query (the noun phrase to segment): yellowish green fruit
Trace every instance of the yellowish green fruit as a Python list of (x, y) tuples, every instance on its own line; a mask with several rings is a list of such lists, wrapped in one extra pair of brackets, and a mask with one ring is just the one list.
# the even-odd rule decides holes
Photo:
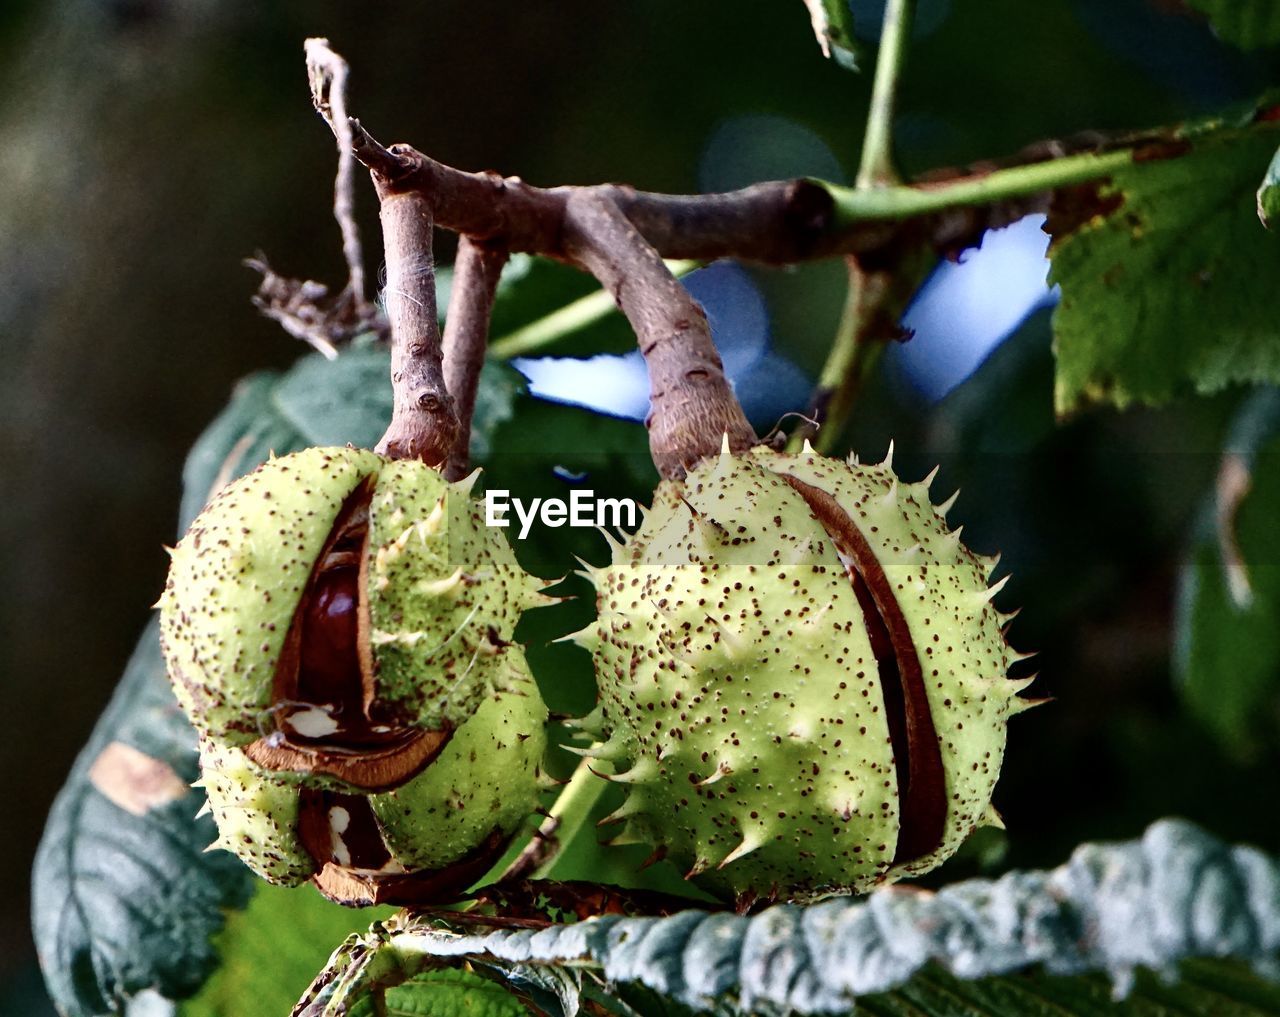
[[(484, 697), (507, 686), (523, 669), (522, 650), (511, 642), (521, 612), (546, 601), (539, 592), (542, 582), (522, 571), (502, 533), (485, 525), (481, 508), (469, 495), (472, 478), (452, 485), (420, 462), (388, 461), (370, 452), (351, 448), (315, 448), (272, 460), (220, 490), (174, 549), (167, 584), (160, 600), (162, 639), (171, 678), (182, 706), (203, 735), (246, 746), (274, 730), (316, 740), (335, 735), (342, 726), (352, 727), (351, 702), (318, 702), (281, 692), (296, 675), (280, 675), (280, 666), (299, 667), (287, 641), (297, 638), (304, 596), (323, 574), (353, 569), (356, 667), (362, 670), (359, 702), (370, 727), (452, 728), (467, 718)], [(335, 543), (335, 524), (354, 524), (349, 546)]]
[(220, 834), (218, 845), (235, 851), (264, 878), (289, 884), (312, 876), (324, 892), (345, 902), (422, 902), (454, 895), (497, 856), (514, 829), (536, 808), (535, 781), (545, 742), (546, 711), (513, 632), (524, 609), (543, 603), (542, 582), (522, 571), (502, 533), (485, 525), (482, 509), (470, 496), (471, 479), (452, 484), (420, 462), (394, 461), (354, 448), (316, 448), (273, 460), (219, 490), (174, 550), (166, 589), (160, 601), (162, 643), (175, 694), (201, 736), (204, 780)]
[(588, 570), (598, 594), (598, 621), (574, 637), (593, 653), (600, 692), (599, 731), (608, 738), (594, 753), (600, 767), (630, 792), (612, 820), (626, 823), (619, 839), (649, 842), (686, 869), (702, 886), (727, 896), (806, 898), (866, 888), (938, 866), (978, 825), (999, 822), (990, 800), (1000, 770), (1008, 718), (1031, 704), (1016, 695), (1030, 680), (1011, 680), (1007, 671), (1020, 656), (1009, 649), (987, 580), (995, 561), (969, 552), (928, 497), (928, 484), (899, 481), (888, 461), (875, 467), (757, 449), (706, 461), (680, 482), (663, 481), (641, 529), (601, 568)]
[(173, 550), (165, 589), (159, 601), (162, 643), (173, 688), (183, 709), (201, 733), (237, 745), (249, 744), (273, 728), (273, 683), (284, 643), (317, 561), (344, 504), (366, 477), (376, 476), (383, 463), (374, 453), (353, 449), (310, 449), (271, 461), (219, 490)]

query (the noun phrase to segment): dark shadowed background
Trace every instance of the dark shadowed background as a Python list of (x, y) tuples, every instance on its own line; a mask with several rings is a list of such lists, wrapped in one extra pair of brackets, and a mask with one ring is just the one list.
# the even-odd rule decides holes
[[(249, 305), (256, 279), (240, 260), (261, 247), (281, 272), (341, 283), (341, 261), (330, 214), (333, 140), (310, 108), (301, 52), (304, 36), (326, 34), (352, 64), (352, 108), (382, 142), (404, 140), (453, 165), (518, 174), (537, 184), (620, 180), (653, 190), (694, 191), (807, 173), (848, 181), (855, 168), (869, 81), (819, 57), (801, 0), (560, 0), (556, 4), (460, 0), (360, 4), (321, 0), (7, 0), (0, 8), (0, 426), (3, 463), (0, 675), (6, 695), (0, 751), (9, 796), (0, 853), (0, 1012), (46, 1014), (27, 926), (29, 864), (50, 801), (107, 698), (164, 580), (164, 543), (173, 541), (183, 454), (245, 372), (289, 363), (304, 350)], [(1174, 572), (1236, 393), (1154, 414), (1100, 412), (1053, 431), (1047, 311), (1036, 311), (976, 380), (935, 406), (925, 397), (958, 381), (930, 379), (892, 357), (850, 429), (849, 446), (878, 457), (889, 434), (899, 435), (909, 476), (942, 457), (957, 475), (987, 477), (989, 489), (967, 490), (959, 509), (979, 550), (1006, 549), (1012, 601), (1026, 603), (1019, 641), (1044, 651), (1044, 687), (1060, 701), (1018, 723), (999, 797), (1012, 837), (991, 849), (1009, 864), (1052, 864), (1083, 838), (1135, 834), (1156, 815), (1186, 813), (1223, 835), (1280, 848), (1280, 836), (1257, 802), (1276, 800), (1269, 755), (1231, 761), (1179, 711), (1168, 664)], [(910, 172), (1005, 154), (1043, 137), (1174, 121), (1256, 94), (1269, 69), (1224, 47), (1174, 0), (924, 1), (902, 98), (901, 157)], [(750, 276), (788, 380), (815, 378), (842, 298), (839, 267)], [(978, 319), (1005, 316), (1011, 268), (988, 281)], [(362, 180), (359, 195), (371, 270), (377, 267), (376, 208)], [(879, 5), (865, 0), (852, 5), (874, 35)], [(949, 306), (934, 313), (934, 341), (947, 345)], [(710, 277), (705, 298), (739, 307)], [(1044, 299), (1020, 296), (1013, 322)]]

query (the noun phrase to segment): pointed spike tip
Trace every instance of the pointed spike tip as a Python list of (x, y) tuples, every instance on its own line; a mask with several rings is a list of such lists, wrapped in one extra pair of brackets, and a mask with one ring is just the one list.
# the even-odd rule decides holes
[(584, 628), (552, 640), (552, 644), (571, 643), (589, 652), (593, 652), (600, 646), (600, 640), (597, 630), (597, 624), (593, 622)]
[(716, 865), (717, 870), (721, 870), (736, 861), (756, 850), (763, 843), (748, 836), (744, 836), (743, 840)]
[(597, 526), (596, 528), (602, 535), (610, 548), (612, 559), (616, 560), (618, 554), (624, 546), (605, 526)]
[(980, 594), (981, 599), (988, 602), (994, 599), (1004, 588), (1011, 578), (1011, 574), (1006, 574)]
[(692, 867), (685, 873), (684, 878), (688, 880), (692, 880), (707, 870), (709, 863), (707, 859), (700, 857), (695, 860)]
[(471, 473), (455, 482), (451, 485), (453, 489), (462, 495), (469, 497), (473, 488), (482, 472), (481, 468), (477, 466)]
[(1034, 699), (1020, 698), (1015, 698), (1011, 700), (1009, 712), (1011, 716), (1023, 713), (1034, 708), (1053, 702), (1054, 697), (1048, 696)]

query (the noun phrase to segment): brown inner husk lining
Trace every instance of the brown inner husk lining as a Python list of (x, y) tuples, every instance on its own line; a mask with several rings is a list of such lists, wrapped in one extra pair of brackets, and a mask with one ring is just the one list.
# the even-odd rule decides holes
[[(317, 559), (293, 617), (278, 661), (273, 686), (274, 733), (247, 746), (248, 756), (264, 768), (332, 776), (367, 791), (389, 790), (406, 782), (430, 764), (451, 737), (451, 730), (427, 731), (411, 726), (403, 716), (378, 701), (375, 672), (370, 645), (367, 570), (369, 515), (375, 477), (366, 477), (347, 498)], [(320, 708), (338, 724), (336, 732), (307, 738), (286, 724), (290, 713), (310, 707)]]
[[(298, 837), (319, 868), (311, 880), (326, 897), (348, 906), (445, 904), (455, 902), (493, 866), (505, 850), (509, 838), (496, 828), (474, 849), (436, 871), (379, 871), (393, 860), (369, 801), (364, 796), (312, 789), (302, 791), (298, 824)], [(347, 811), (348, 823), (340, 836), (350, 860), (342, 864), (335, 859), (331, 810), (340, 807)]]
[(891, 582), (861, 531), (832, 495), (792, 476), (780, 474), (803, 499), (844, 558), (850, 562), (848, 574), (864, 616), (866, 628), (877, 663), (896, 768), (899, 793), (899, 832), (892, 864), (904, 864), (937, 850), (943, 840), (947, 811), (945, 772), (925, 687), (923, 670), (912, 636)]

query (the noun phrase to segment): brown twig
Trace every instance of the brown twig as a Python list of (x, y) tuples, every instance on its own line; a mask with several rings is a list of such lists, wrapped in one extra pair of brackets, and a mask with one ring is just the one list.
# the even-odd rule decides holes
[(337, 356), (337, 346), (358, 334), (373, 331), (385, 336), (388, 327), (375, 304), (368, 300), (359, 232), (354, 217), (354, 137), (346, 111), (347, 64), (329, 48), (324, 40), (311, 39), (305, 45), (313, 102), (335, 132), (339, 153), (338, 168), (335, 180), (333, 212), (342, 236), (342, 248), (348, 271), (346, 286), (332, 297), (328, 287), (320, 282), (286, 277), (274, 272), (261, 252), (244, 263), (263, 275), (253, 302), (262, 314), (278, 322), (292, 336), (307, 342), (329, 359)]
[(454, 267), (453, 281), (443, 338), (443, 370), (447, 388), (454, 401), (458, 426), (445, 471), (447, 479), (458, 480), (469, 472), (469, 450), (472, 420), (478, 383), (486, 352), (490, 317), (501, 272), (508, 256), (505, 250), (488, 246), (464, 235), (460, 240)]
[[(835, 255), (853, 256), (869, 275), (909, 257), (949, 256), (976, 242), (985, 230), (1047, 207), (1050, 194), (1064, 182), (1097, 181), (1128, 158), (1127, 151), (1103, 158), (1102, 153), (1139, 144), (1141, 139), (1088, 139), (1079, 143), (1080, 156), (1052, 174), (1019, 171), (994, 163), (913, 184), (857, 192), (808, 179), (763, 183), (729, 193), (686, 196), (648, 193), (621, 186), (539, 188), (495, 173), (470, 173), (440, 163), (407, 145), (382, 146), (353, 118), (343, 118), (334, 97), (346, 66), (322, 40), (310, 40), (307, 54), (319, 77), (316, 104), (343, 145), (370, 170), (381, 202), (394, 318), (396, 417), (380, 448), (439, 462), (462, 440), (449, 393), (433, 363), (437, 348), (429, 255), (432, 224), (461, 234), (467, 245), (498, 251), (535, 253), (573, 263), (594, 273), (609, 289), (634, 327), (651, 372), (650, 444), (662, 475), (676, 478), (700, 458), (717, 451), (724, 433), (736, 450), (756, 441), (725, 379), (700, 308), (662, 265), (662, 258), (710, 260), (726, 257), (778, 265)], [(1034, 151), (1011, 165), (1030, 166), (1060, 157), (1061, 152)], [(466, 329), (474, 342), (484, 317), (479, 307)], [(393, 206), (413, 214), (390, 214)], [(464, 423), (471, 407), (462, 405)]]
[[(905, 218), (889, 214), (842, 220), (827, 185), (808, 179), (772, 181), (725, 193), (677, 195), (640, 191), (624, 185), (565, 186), (542, 188), (491, 172), (469, 172), (442, 164), (408, 145), (381, 146), (355, 119), (351, 121), (355, 157), (375, 174), (393, 182), (397, 190), (419, 190), (431, 196), (437, 226), (491, 242), (499, 240), (508, 251), (531, 253), (567, 260), (561, 228), (569, 198), (585, 191), (604, 191), (662, 258), (710, 261), (725, 257), (779, 266), (839, 255), (885, 256), (900, 245), (905, 231), (941, 253), (955, 253), (974, 243), (982, 233), (1048, 207), (1049, 193), (1039, 193)], [(1002, 164), (992, 162), (971, 173), (957, 169), (921, 185), (923, 192), (983, 177)], [(1045, 159), (1043, 151), (1027, 151), (1028, 160)]]
[(554, 857), (561, 850), (562, 846), (558, 833), (561, 821), (559, 817), (548, 815), (543, 820), (529, 841), (496, 880), (499, 885), (526, 880), (539, 868)]
[(652, 458), (662, 477), (679, 478), (698, 461), (717, 452), (726, 436), (731, 450), (749, 449), (758, 440), (727, 380), (703, 310), (665, 265), (662, 258), (624, 215), (606, 188), (576, 191), (567, 204), (564, 225), (565, 253), (593, 274), (612, 295), (633, 328), (648, 369), (650, 384), (650, 412), (646, 419)]
[(393, 418), (376, 450), (392, 458), (415, 458), (435, 467), (446, 462), (459, 426), (443, 376), (441, 339), (437, 314), (433, 253), (434, 203), (426, 193), (398, 188), (399, 162), (373, 141), (346, 112), (347, 63), (331, 49), (326, 38), (308, 38), (304, 45), (313, 104), (335, 134), (341, 155), (335, 194), (335, 213), (342, 229), (353, 297), (363, 301), (363, 273), (360, 243), (352, 214), (351, 185), (352, 157), (359, 157), (371, 170), (380, 205), (387, 278), (385, 297), (392, 347)]
[(445, 383), (442, 364), (442, 344), (437, 313), (433, 251), (433, 222), (429, 197), (417, 191), (397, 192), (375, 173), (374, 180), (379, 194), (387, 279), (384, 297), (391, 329), (393, 402), (393, 419), (375, 450), (395, 459), (415, 458), (431, 466), (443, 465), (452, 450), (458, 428), (454, 405)]
[(245, 259), (244, 264), (263, 275), (258, 290), (251, 299), (255, 307), (265, 316), (274, 320), (292, 336), (306, 342), (329, 359), (335, 359), (338, 345), (359, 333), (369, 331), (385, 332), (385, 323), (376, 312), (366, 316), (358, 313), (348, 290), (331, 297), (327, 286), (315, 280), (301, 280), (282, 276), (271, 268), (264, 255), (260, 252), (254, 257)]
[(358, 228), (354, 218), (354, 173), (355, 159), (352, 128), (346, 109), (346, 88), (348, 69), (346, 61), (333, 51), (325, 39), (308, 39), (305, 44), (306, 59), (313, 103), (334, 131), (339, 154), (338, 168), (335, 180), (333, 213), (341, 231), (344, 258), (348, 268), (347, 290), (359, 314), (366, 315), (375, 310), (367, 296), (363, 263), (363, 252)]

